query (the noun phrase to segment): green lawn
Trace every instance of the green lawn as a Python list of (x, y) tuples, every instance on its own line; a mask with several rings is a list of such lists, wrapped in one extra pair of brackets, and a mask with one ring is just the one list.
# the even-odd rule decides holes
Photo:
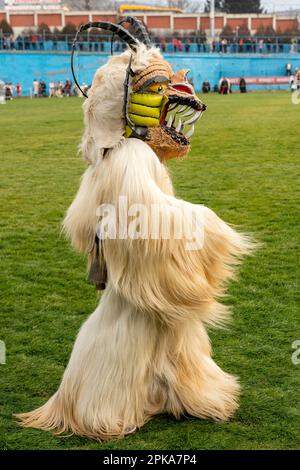
[(0, 107), (1, 203), (1, 253), (2, 257), (1, 284), (0, 339), (6, 341), (7, 363), (0, 366), (0, 449), (288, 449), (300, 448), (300, 367), (291, 363), (292, 342), (300, 338), (300, 314), (297, 281), (299, 277), (299, 168), (300, 146), (299, 136), (300, 106), (292, 105), (290, 94), (284, 92), (204, 97), (208, 108), (193, 139), (193, 149), (190, 157), (182, 161), (172, 161), (170, 165), (178, 195), (190, 201), (207, 205), (227, 221), (239, 225), (242, 230), (252, 232), (264, 246), (243, 264), (239, 282), (231, 285), (227, 302), (233, 305), (234, 316), (231, 329), (211, 332), (215, 359), (224, 368), (240, 377), (242, 388), (240, 408), (233, 420), (225, 424), (191, 419), (176, 420), (166, 416), (155, 418), (133, 436), (103, 444), (75, 436), (59, 438), (42, 431), (20, 428), (12, 418), (12, 413), (30, 410), (44, 403), (57, 388), (68, 359), (78, 329), (97, 304), (97, 296), (93, 287), (86, 282), (85, 260), (73, 252), (59, 232), (63, 216), (77, 189), (85, 164), (75, 155), (82, 131), (81, 99), (41, 100), (16, 100)]

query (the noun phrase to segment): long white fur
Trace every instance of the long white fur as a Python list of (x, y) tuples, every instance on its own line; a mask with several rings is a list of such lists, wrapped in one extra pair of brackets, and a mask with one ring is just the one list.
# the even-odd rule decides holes
[[(241, 257), (250, 251), (251, 244), (247, 237), (240, 235), (207, 208), (203, 208), (204, 244), (201, 250), (186, 251), (186, 239), (154, 239), (136, 240), (129, 239), (104, 240), (104, 254), (108, 271), (108, 283), (98, 307), (83, 325), (76, 340), (70, 360), (58, 390), (47, 403), (37, 410), (19, 415), (22, 425), (61, 432), (69, 430), (77, 434), (102, 439), (125, 435), (133, 426), (140, 427), (152, 416), (161, 413), (170, 413), (178, 418), (183, 414), (225, 421), (231, 417), (237, 407), (239, 388), (236, 378), (222, 371), (211, 358), (211, 348), (205, 324), (218, 325), (223, 323), (229, 314), (228, 308), (218, 302), (228, 280), (233, 277), (235, 268)], [(122, 138), (124, 124), (122, 120), (122, 86), (130, 54), (126, 52), (120, 56), (113, 58), (96, 73), (88, 100), (84, 103), (85, 131), (82, 142), (83, 154), (90, 164), (83, 176), (79, 190), (65, 217), (64, 228), (74, 247), (81, 252), (88, 253), (93, 245), (97, 221), (96, 208), (103, 203), (117, 204), (120, 196), (126, 197), (129, 204), (139, 203), (150, 209), (153, 203), (162, 204), (174, 224), (173, 208), (178, 206), (167, 170), (147, 144), (139, 140)], [(134, 58), (133, 67), (143, 67), (150, 58), (160, 55), (156, 49), (147, 50), (142, 45)], [(104, 156), (103, 149), (113, 147)]]

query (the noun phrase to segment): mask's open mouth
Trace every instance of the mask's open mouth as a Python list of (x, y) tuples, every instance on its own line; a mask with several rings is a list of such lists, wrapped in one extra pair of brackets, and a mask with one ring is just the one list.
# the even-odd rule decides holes
[(188, 96), (172, 95), (172, 94), (168, 96), (168, 101), (164, 106), (161, 113), (160, 126), (174, 141), (180, 145), (186, 146), (190, 144), (189, 140), (193, 134), (195, 123), (199, 120), (206, 108), (204, 104), (194, 96)]

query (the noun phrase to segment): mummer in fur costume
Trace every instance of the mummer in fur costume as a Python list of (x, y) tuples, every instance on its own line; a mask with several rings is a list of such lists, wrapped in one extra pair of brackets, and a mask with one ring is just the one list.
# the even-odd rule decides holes
[(164, 160), (185, 155), (189, 150), (189, 140), (195, 124), (205, 109), (188, 80), (186, 69), (175, 73), (151, 42), (143, 25), (133, 18), (126, 18), (130, 28), (108, 23), (96, 23), (84, 25), (79, 32), (92, 26), (110, 30), (128, 44), (128, 49), (120, 55), (111, 57), (107, 63), (97, 71), (83, 107), (85, 127), (81, 148), (88, 165), (77, 194), (65, 217), (64, 228), (74, 248), (89, 257), (89, 278), (103, 291), (99, 305), (80, 330), (69, 362), (58, 390), (43, 406), (31, 412), (19, 415), (22, 425), (59, 432), (70, 431), (78, 435), (101, 439), (125, 435), (139, 428), (153, 416), (163, 413), (171, 414), (178, 418), (183, 415), (227, 421), (238, 407), (239, 386), (236, 378), (223, 371), (213, 360), (206, 325), (221, 325), (229, 315), (228, 308), (219, 302), (227, 282), (234, 276), (235, 268), (241, 257), (249, 252), (251, 245), (247, 237), (237, 233), (208, 208), (191, 204), (175, 198)]

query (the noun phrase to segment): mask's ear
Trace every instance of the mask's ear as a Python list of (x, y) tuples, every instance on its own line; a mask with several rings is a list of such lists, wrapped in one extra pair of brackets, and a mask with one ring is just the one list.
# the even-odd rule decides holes
[(182, 82), (187, 81), (187, 76), (189, 72), (189, 69), (182, 69), (178, 71), (172, 76), (172, 82)]

